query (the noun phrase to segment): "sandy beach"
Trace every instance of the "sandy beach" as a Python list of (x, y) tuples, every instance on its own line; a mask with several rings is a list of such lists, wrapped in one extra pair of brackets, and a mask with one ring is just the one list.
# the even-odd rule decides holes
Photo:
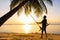
[(43, 39), (40, 38), (41, 34), (37, 33), (32, 33), (26, 34), (22, 33), (18, 34), (20, 33), (0, 33), (0, 40), (60, 40), (60, 34), (48, 34), (48, 38), (46, 38), (44, 34)]

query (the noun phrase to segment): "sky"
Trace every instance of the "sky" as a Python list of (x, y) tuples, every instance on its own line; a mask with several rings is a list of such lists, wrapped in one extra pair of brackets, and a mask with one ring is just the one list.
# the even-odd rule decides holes
[[(48, 14), (47, 14), (47, 18), (49, 23), (52, 23), (53, 24), (53, 23), (60, 24), (60, 5), (59, 4), (60, 4), (60, 0), (53, 0), (53, 6), (50, 5), (47, 5), (47, 9), (48, 9)], [(10, 11), (9, 5), (10, 6), (10, 0), (0, 0), (0, 17), (2, 17), (3, 15), (6, 14), (7, 12)], [(11, 22), (11, 20), (13, 21), (16, 21), (13, 19), (14, 18), (14, 16), (8, 20)], [(15, 16), (17, 16), (16, 13)], [(15, 19), (17, 19), (15, 18)], [(10, 19), (12, 19), (10, 20)], [(52, 22), (51, 21), (52, 21)], [(17, 22), (18, 23), (18, 22)]]
[[(60, 24), (60, 0), (53, 0), (53, 6), (46, 4), (48, 10), (47, 19), (48, 20), (48, 23), (51, 23), (51, 24)], [(0, 0), (0, 17), (2, 17), (3, 15), (10, 11), (10, 7), (9, 6), (10, 6), (10, 0)], [(15, 14), (5, 22), (5, 24), (18, 24), (21, 23), (21, 21), (24, 22), (24, 21), (22, 21), (24, 18), (21, 20), (20, 18), (23, 16), (19, 17), (17, 16), (17, 14)], [(17, 30), (19, 32), (19, 27), (15, 27), (14, 29), (13, 27), (9, 27), (9, 28), (5, 26), (5, 27), (2, 26), (2, 28), (0, 28), (2, 30), (0, 30), (0, 33), (3, 30), (3, 31), (6, 31), (7, 30), (7, 28), (10, 30), (11, 30), (11, 28), (12, 28), (12, 31), (13, 29), (15, 30), (14, 32)], [(30, 16), (29, 17), (30, 19), (25, 18), (26, 20), (25, 21), (27, 20), (28, 23), (30, 19), (34, 21)], [(5, 28), (5, 30), (3, 30)], [(38, 28), (36, 30), (37, 30)], [(10, 29), (9, 28), (10, 28)], [(21, 28), (20, 28), (21, 29)], [(34, 29), (34, 28), (33, 28)], [(21, 32), (22, 32), (22, 31)]]
[(50, 17), (48, 17), (50, 20), (51, 22), (51, 20), (55, 23), (60, 24), (60, 7), (59, 3), (60, 5), (60, 0), (53, 0), (53, 7), (47, 7), (48, 9), (48, 14), (46, 14)]

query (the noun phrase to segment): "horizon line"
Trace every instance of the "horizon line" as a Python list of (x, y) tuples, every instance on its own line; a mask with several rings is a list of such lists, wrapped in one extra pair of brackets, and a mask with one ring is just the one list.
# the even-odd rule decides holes
[[(27, 25), (25, 24), (2, 24), (5, 25)], [(60, 25), (60, 24), (48, 24), (51, 25)], [(30, 25), (38, 25), (36, 24), (27, 24)]]

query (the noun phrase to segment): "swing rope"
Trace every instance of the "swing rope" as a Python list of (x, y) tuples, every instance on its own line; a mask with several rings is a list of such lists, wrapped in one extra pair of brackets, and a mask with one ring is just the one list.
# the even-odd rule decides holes
[(35, 21), (39, 28), (41, 28), (41, 27), (36, 21), (31, 14), (30, 15), (34, 21)]

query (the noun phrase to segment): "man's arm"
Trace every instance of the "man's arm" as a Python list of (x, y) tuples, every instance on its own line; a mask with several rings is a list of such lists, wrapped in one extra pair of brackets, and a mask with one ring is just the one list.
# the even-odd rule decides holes
[(46, 26), (47, 26), (51, 24), (46, 24)]

